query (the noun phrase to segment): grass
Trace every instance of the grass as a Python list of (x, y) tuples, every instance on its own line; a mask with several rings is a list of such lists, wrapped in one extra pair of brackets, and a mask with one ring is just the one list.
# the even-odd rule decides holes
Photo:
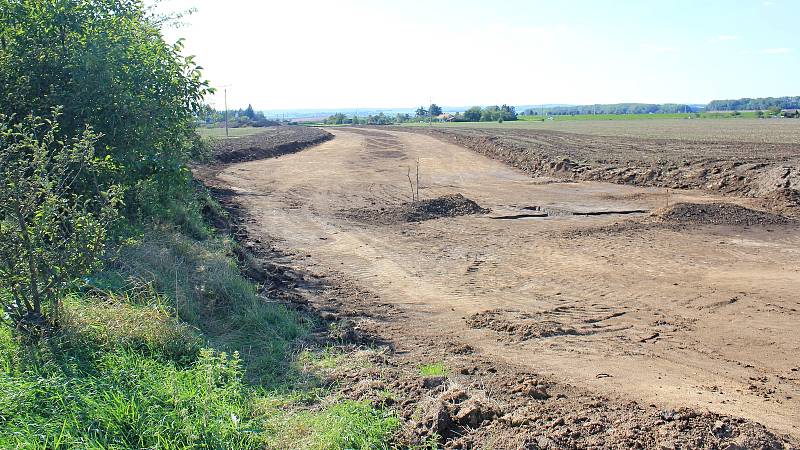
[[(228, 128), (228, 138), (237, 138), (260, 133), (266, 130), (262, 127), (242, 127), (238, 128)], [(200, 127), (196, 129), (198, 135), (204, 138), (225, 138), (226, 136), (224, 127), (218, 127), (212, 128)]]
[[(642, 120), (665, 119), (684, 119), (693, 117), (692, 113), (676, 113), (672, 114), (609, 114), (575, 115), (560, 115), (552, 116), (552, 121), (592, 120)], [(542, 121), (542, 116), (531, 116), (519, 115), (519, 121)]]
[(434, 363), (421, 365), (419, 369), (420, 375), (427, 377), (434, 376), (444, 376), (448, 375), (448, 371), (444, 363), (440, 362)]
[(42, 449), (127, 448), (254, 448), (361, 449), (388, 448), (400, 422), (392, 412), (364, 403), (338, 399), (318, 378), (316, 371), (336, 365), (342, 356), (332, 350), (298, 356), (315, 324), (313, 320), (259, 295), (254, 285), (240, 276), (234, 257), (235, 243), (222, 236), (193, 239), (171, 228), (152, 229), (120, 247), (119, 258), (87, 281), (87, 288), (64, 299), (59, 312), (59, 328), (48, 338), (36, 344), (26, 343), (7, 328), (0, 329), (0, 448)]

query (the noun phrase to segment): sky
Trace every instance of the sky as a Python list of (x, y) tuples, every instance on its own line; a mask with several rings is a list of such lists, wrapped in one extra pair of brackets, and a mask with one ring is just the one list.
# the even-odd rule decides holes
[[(456, 1), (374, 0), (162, 0), (157, 7), (160, 12), (176, 12), (195, 7), (196, 11), (163, 31), (167, 41), (185, 38), (185, 53), (194, 55), (214, 87), (228, 86), (228, 107), (237, 108), (251, 104), (257, 109), (412, 107), (430, 103), (453, 106), (501, 104), (584, 104), (630, 102), (663, 103), (705, 103), (714, 99), (800, 95), (800, 35), (798, 31), (800, 0), (674, 0), (655, 1), (600, 0)], [(221, 92), (207, 100), (218, 109), (224, 108)]]

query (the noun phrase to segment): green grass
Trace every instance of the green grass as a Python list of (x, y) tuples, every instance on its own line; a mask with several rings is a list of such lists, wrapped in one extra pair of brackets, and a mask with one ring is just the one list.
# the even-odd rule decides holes
[(448, 371), (444, 363), (440, 362), (434, 363), (421, 365), (419, 369), (420, 375), (428, 377), (429, 376), (444, 376), (448, 375)]
[(120, 248), (118, 261), (89, 279), (89, 288), (63, 299), (59, 314), (59, 330), (37, 344), (25, 343), (5, 327), (0, 329), (0, 448), (44, 449), (127, 448), (254, 448), (363, 449), (388, 448), (400, 422), (393, 413), (365, 403), (341, 400), (317, 376), (318, 369), (336, 366), (342, 357), (333, 350), (323, 351), (314, 363), (315, 356), (297, 357), (315, 324), (307, 317), (258, 295), (254, 285), (241, 277), (233, 258), (234, 243), (220, 236), (197, 240), (170, 229), (151, 230)]
[[(552, 116), (552, 120), (557, 121), (588, 120), (642, 120), (665, 119), (683, 119), (693, 117), (693, 113), (676, 113), (674, 114), (607, 114), (585, 115), (562, 115)], [(529, 116), (519, 115), (519, 121), (542, 121), (542, 116)]]
[[(236, 138), (260, 133), (265, 131), (265, 128), (261, 127), (242, 127), (238, 128), (228, 128), (228, 136), (231, 138)], [(226, 136), (224, 127), (218, 128), (219, 127), (212, 128), (198, 127), (196, 130), (201, 137), (208, 138), (225, 138)]]

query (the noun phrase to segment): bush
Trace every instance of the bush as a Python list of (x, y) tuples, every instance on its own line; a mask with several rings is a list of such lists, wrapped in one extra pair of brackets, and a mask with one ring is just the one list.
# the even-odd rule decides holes
[(52, 120), (30, 116), (16, 124), (11, 124), (7, 118), (0, 116), (0, 289), (10, 294), (0, 300), (5, 317), (17, 329), (32, 335), (43, 331), (52, 321), (60, 296), (73, 285), (75, 279), (98, 267), (104, 251), (108, 225), (115, 219), (118, 191), (113, 185), (108, 191), (88, 193), (91, 179), (103, 173), (107, 165), (94, 157), (94, 146), (98, 136), (87, 129), (75, 139), (58, 140), (57, 112)]
[[(142, 200), (140, 180), (148, 180), (167, 196), (178, 187), (187, 188), (188, 176), (185, 165), (193, 153), (194, 117), (208, 88), (192, 58), (181, 56), (182, 44), (167, 45), (159, 29), (159, 20), (148, 15), (142, 1), (92, 0), (0, 0), (0, 113), (12, 117), (22, 117), (28, 114), (45, 116), (55, 107), (62, 107), (64, 114), (59, 117), (60, 137), (79, 136), (88, 126), (95, 130), (99, 156), (108, 158), (122, 169), (105, 173), (93, 180), (101, 186), (120, 185), (125, 187), (125, 216), (134, 219), (143, 213), (153, 214), (153, 208), (140, 209), (136, 200)], [(94, 184), (85, 186), (93, 190)]]

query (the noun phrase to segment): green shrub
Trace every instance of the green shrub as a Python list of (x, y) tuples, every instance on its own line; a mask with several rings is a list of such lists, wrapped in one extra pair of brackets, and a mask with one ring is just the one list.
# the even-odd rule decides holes
[(76, 138), (59, 139), (58, 110), (50, 119), (30, 116), (16, 123), (0, 114), (0, 289), (9, 295), (0, 298), (3, 314), (17, 330), (23, 330), (29, 335), (40, 334), (52, 321), (59, 299), (67, 289), (73, 287), (76, 278), (98, 268), (105, 249), (108, 225), (116, 219), (117, 189), (113, 186), (108, 191), (87, 193), (88, 188), (76, 188), (106, 171), (107, 163), (96, 158), (93, 151), (98, 136), (87, 129)]

